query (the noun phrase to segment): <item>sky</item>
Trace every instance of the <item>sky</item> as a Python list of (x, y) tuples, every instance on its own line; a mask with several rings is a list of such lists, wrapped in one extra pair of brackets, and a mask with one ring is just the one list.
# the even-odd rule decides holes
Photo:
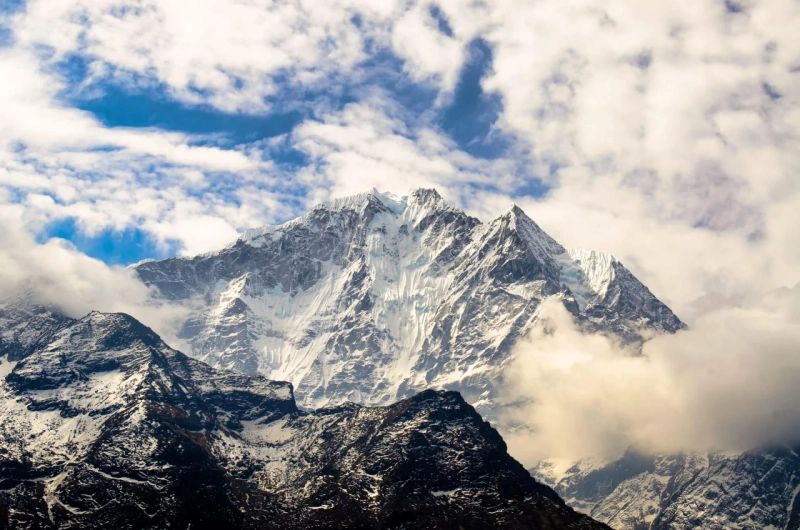
[(438, 2), (383, 0), (0, 0), (0, 219), (3, 229), (0, 269), (6, 283), (59, 284), (74, 311), (124, 309), (148, 297), (123, 266), (143, 259), (196, 254), (222, 248), (246, 228), (287, 221), (321, 201), (375, 189), (402, 194), (415, 187), (434, 187), (450, 201), (486, 221), (516, 203), (564, 246), (593, 248), (613, 254), (688, 324), (715, 318), (719, 311), (754, 310), (766, 298), (800, 283), (800, 4), (795, 0), (536, 0), (442, 0)]

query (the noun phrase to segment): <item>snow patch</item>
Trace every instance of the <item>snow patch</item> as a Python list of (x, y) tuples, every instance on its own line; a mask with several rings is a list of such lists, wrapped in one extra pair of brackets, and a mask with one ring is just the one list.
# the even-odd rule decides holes
[(431, 495), (434, 497), (440, 497), (444, 496), (449, 497), (453, 495), (457, 492), (459, 491), (459, 489), (455, 489), (453, 490), (449, 490), (431, 491)]
[(18, 361), (9, 361), (5, 358), (0, 359), (0, 378), (4, 379), (7, 375), (11, 373), (16, 365), (17, 365)]

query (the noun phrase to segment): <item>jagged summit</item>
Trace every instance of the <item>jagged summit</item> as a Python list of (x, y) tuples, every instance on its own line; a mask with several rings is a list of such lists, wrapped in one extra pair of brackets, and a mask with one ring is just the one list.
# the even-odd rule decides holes
[(563, 247), (551, 237), (532, 219), (517, 205), (513, 204), (511, 208), (504, 214), (499, 219), (506, 220), (510, 229), (517, 230), (524, 234), (526, 238), (530, 241), (541, 247), (543, 251), (553, 255), (561, 254), (565, 251)]
[(540, 260), (549, 261), (566, 252), (564, 248), (543, 230), (517, 205), (513, 204), (502, 216), (489, 223), (489, 227), (496, 226), (499, 231), (509, 231), (518, 234), (522, 241)]
[(384, 213), (397, 217), (420, 218), (438, 210), (450, 210), (465, 216), (464, 212), (446, 203), (435, 189), (416, 189), (402, 196), (381, 192), (374, 188), (367, 192), (351, 196), (333, 199), (314, 206), (308, 213), (279, 225), (267, 225), (246, 230), (230, 247), (242, 242), (255, 246), (261, 245), (265, 237), (272, 236), (278, 232), (301, 226), (319, 229), (322, 222), (345, 216), (358, 218), (362, 222), (368, 223), (377, 215)]
[[(267, 225), (246, 230), (230, 247), (242, 242), (258, 247), (263, 244), (266, 237), (275, 237), (288, 230), (303, 226), (315, 231), (330, 229), (331, 219), (344, 215), (355, 216), (362, 224), (369, 224), (382, 213), (415, 227), (422, 223), (432, 215), (448, 213), (455, 217), (468, 217), (462, 210), (446, 202), (436, 189), (417, 188), (402, 196), (379, 191), (374, 188), (367, 192), (335, 199), (315, 205), (308, 213), (279, 225)], [(509, 230), (518, 232), (534, 252), (543, 257), (564, 254), (566, 250), (535, 223), (515, 202), (504, 214), (484, 225), (490, 231), (494, 225), (500, 230)]]
[(491, 418), (503, 366), (513, 353), (514, 342), (538, 323), (537, 308), (546, 297), (559, 297), (584, 328), (618, 334), (626, 343), (641, 341), (643, 332), (680, 330), (682, 323), (616, 260), (581, 251), (571, 254), (516, 206), (486, 224), (447, 203), (435, 190), (419, 189), (401, 197), (374, 191), (318, 205), (303, 216), (283, 224), (251, 230), (223, 251), (193, 258), (143, 263), (135, 268), (140, 278), (171, 301), (196, 300), (199, 306), (186, 321), (180, 336), (191, 345), (191, 355), (216, 366), (293, 382), (302, 405), (310, 407), (353, 401), (370, 404), (387, 404), (430, 387), (456, 389)]
[(416, 202), (423, 203), (427, 204), (432, 202), (435, 203), (442, 203), (445, 201), (435, 188), (417, 188), (410, 193), (410, 195)]

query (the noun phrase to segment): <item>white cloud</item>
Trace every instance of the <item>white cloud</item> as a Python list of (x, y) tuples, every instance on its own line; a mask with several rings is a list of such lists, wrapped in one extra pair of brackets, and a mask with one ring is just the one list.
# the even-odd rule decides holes
[(457, 38), (448, 36), (441, 32), (430, 12), (430, 4), (418, 4), (405, 12), (394, 25), (392, 32), (392, 48), (401, 57), (407, 60), (407, 69), (416, 80), (424, 81), (436, 75), (443, 89), (453, 91), (465, 56), (464, 41)]
[(500, 159), (492, 161), (475, 158), (459, 150), (453, 141), (432, 128), (410, 129), (402, 119), (402, 112), (391, 101), (378, 94), (369, 99), (346, 106), (342, 111), (325, 116), (322, 121), (308, 121), (299, 126), (292, 135), (296, 145), (314, 159), (313, 169), (303, 174), (311, 189), (320, 190), (316, 198), (351, 195), (375, 187), (380, 190), (401, 193), (417, 187), (437, 187), (446, 196), (457, 202), (467, 203), (471, 202), (467, 185), (498, 188), (508, 193), (519, 183), (518, 166), (514, 161)]
[[(243, 202), (237, 195), (264, 195), (260, 190), (274, 183), (273, 168), (258, 148), (228, 149), (193, 145), (197, 139), (188, 135), (149, 129), (110, 128), (102, 125), (89, 114), (60, 104), (56, 95), (67, 86), (56, 76), (42, 72), (36, 56), (13, 47), (0, 52), (0, 100), (0, 185), (11, 191), (5, 200), (26, 205), (24, 220), (31, 229), (40, 230), (49, 222), (72, 216), (87, 235), (135, 227), (147, 230), (163, 245), (175, 240), (183, 252), (194, 253), (215, 249), (234, 238), (238, 231), (271, 218), (270, 202), (265, 202), (260, 209), (232, 211), (229, 205)], [(238, 190), (227, 195), (217, 192), (226, 187)], [(273, 211), (283, 213), (272, 200)]]
[(800, 442), (800, 390), (796, 383), (800, 370), (797, 347), (800, 342), (800, 285), (776, 292), (745, 309), (727, 308), (699, 318), (691, 329), (655, 338), (645, 343), (641, 357), (619, 346), (614, 340), (601, 335), (582, 335), (561, 303), (551, 298), (539, 308), (548, 331), (542, 326), (516, 346), (516, 361), (508, 370), (513, 397), (529, 399), (529, 403), (509, 414), (514, 420), (527, 422), (532, 431), (505, 435), (513, 454), (529, 466), (544, 458), (575, 459), (589, 456), (615, 458), (631, 447), (658, 452), (721, 450), (746, 450), (768, 444)]
[(18, 44), (25, 47), (45, 45), (53, 49), (55, 60), (75, 52), (93, 60), (92, 70), (96, 76), (113, 75), (121, 82), (139, 84), (164, 83), (177, 98), (190, 103), (208, 103), (226, 111), (260, 112), (269, 108), (264, 99), (280, 90), (276, 78), (283, 76), (292, 85), (309, 86), (348, 76), (367, 56), (367, 50), (393, 49), (404, 61), (413, 78), (437, 83), (446, 90), (452, 89), (463, 58), (463, 45), (475, 29), (466, 27), (452, 38), (441, 33), (429, 12), (431, 3), (410, 4), (397, 0), (384, 1), (340, 0), (329, 2), (270, 0), (150, 0), (146, 2), (119, 0), (30, 0), (24, 12), (16, 17), (13, 23)]
[[(123, 149), (130, 154), (157, 157), (168, 163), (197, 166), (210, 170), (242, 171), (253, 167), (253, 162), (242, 153), (207, 147), (194, 147), (187, 145), (189, 139), (186, 135), (149, 130), (139, 130), (103, 127), (90, 114), (57, 103), (57, 93), (67, 87), (57, 76), (44, 74), (35, 55), (16, 49), (0, 50), (0, 77), (5, 80), (0, 87), (0, 97), (4, 103), (0, 107), (0, 130), (3, 146), (7, 149), (21, 143), (29, 150), (47, 150), (49, 155), (70, 156), (76, 151), (101, 148)], [(84, 152), (84, 160), (71, 159), (60, 161), (89, 165), (98, 159)]]
[(26, 230), (20, 216), (21, 208), (4, 206), (0, 208), (0, 220), (4, 228), (0, 233), (0, 302), (23, 292), (32, 296), (39, 303), (56, 307), (69, 316), (79, 318), (93, 310), (108, 312), (126, 312), (152, 328), (174, 347), (182, 348), (183, 344), (177, 337), (177, 331), (189, 312), (189, 306), (180, 306), (156, 302), (150, 289), (139, 281), (132, 270), (119, 267), (111, 267), (76, 250), (68, 241), (53, 239), (39, 245)]

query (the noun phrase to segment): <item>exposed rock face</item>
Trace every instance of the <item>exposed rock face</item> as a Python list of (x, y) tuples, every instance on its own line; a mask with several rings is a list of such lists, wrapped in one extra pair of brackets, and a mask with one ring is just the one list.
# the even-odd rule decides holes
[[(3, 362), (4, 376), (0, 382), (0, 527), (9, 528), (462, 528), (606, 528), (567, 507), (551, 489), (536, 482), (507, 452), (501, 437), (457, 393), (428, 391), (385, 408), (366, 408), (353, 404), (311, 412), (297, 410), (291, 384), (211, 368), (168, 347), (155, 333), (127, 315), (93, 313), (79, 320), (58, 317), (59, 325), (42, 328), (23, 355)], [(51, 320), (44, 310), (36, 313), (43, 322)]]
[(498, 389), (515, 340), (536, 324), (539, 304), (547, 297), (559, 297), (586, 329), (614, 333), (630, 344), (640, 341), (642, 330), (674, 331), (684, 326), (677, 317), (612, 256), (585, 250), (568, 251), (544, 232), (516, 206), (497, 219), (483, 224), (447, 203), (433, 190), (418, 190), (401, 199), (373, 192), (320, 205), (304, 216), (283, 225), (250, 230), (228, 248), (201, 256), (143, 263), (135, 267), (140, 277), (170, 301), (201, 300), (201, 306), (186, 322), (181, 336), (191, 344), (190, 355), (216, 366), (293, 382), (301, 405), (308, 407), (352, 401), (368, 404), (388, 404), (430, 387), (458, 390), (483, 413), (493, 417)]
[(562, 477), (553, 477), (546, 461), (532, 470), (533, 475), (550, 485), (574, 507), (617, 529), (711, 529), (716, 530), (731, 529), (752, 530), (772, 528), (779, 529), (800, 529), (800, 506), (797, 501), (800, 490), (800, 456), (789, 447), (732, 454), (713, 453), (707, 454), (694, 453), (650, 456), (629, 452), (622, 459), (608, 463), (579, 462)]

